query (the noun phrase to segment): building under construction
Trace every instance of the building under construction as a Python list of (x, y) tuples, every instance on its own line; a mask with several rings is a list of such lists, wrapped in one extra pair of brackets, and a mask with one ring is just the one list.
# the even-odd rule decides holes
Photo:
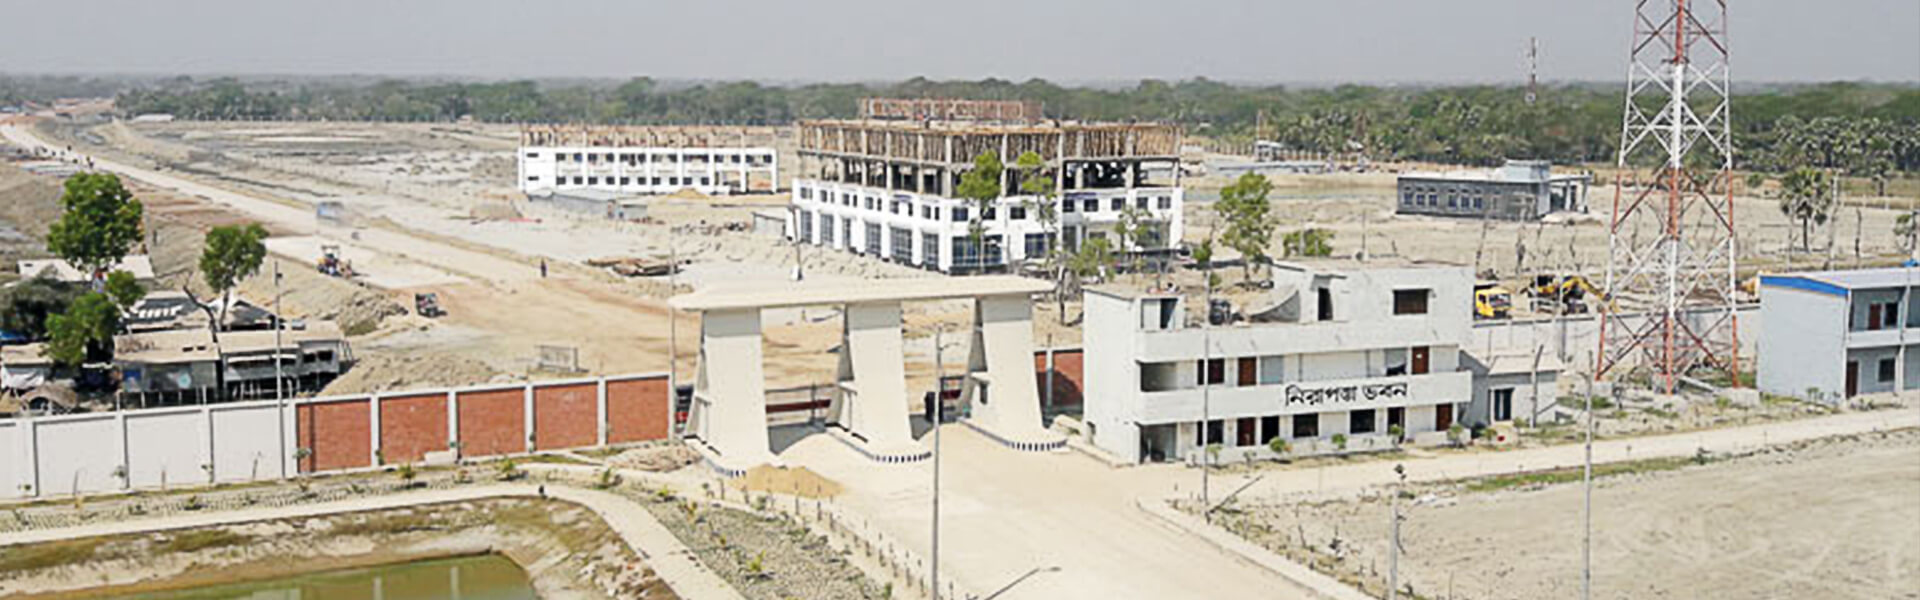
[[(1090, 239), (1107, 238), (1117, 251), (1152, 253), (1169, 249), (1180, 239), (1182, 194), (1177, 159), (1182, 132), (1174, 125), (1159, 123), (1090, 123), (1041, 119), (1036, 102), (868, 99), (859, 119), (806, 121), (799, 125), (799, 177), (795, 178), (788, 234), (795, 239), (945, 272), (995, 270), (1039, 258), (1058, 245), (1071, 252)], [(963, 173), (973, 168), (976, 157), (992, 152), (1008, 167), (1000, 176), (1001, 199), (978, 215), (970, 202), (955, 197)], [(1026, 152), (1040, 156), (1042, 174), (1058, 192), (1053, 201), (1058, 229), (1051, 232), (1030, 209), (1035, 198), (1020, 191), (1023, 175), (1012, 166)], [(1122, 241), (1114, 230), (1124, 214), (1149, 225), (1146, 235)], [(969, 234), (976, 219), (981, 225), (984, 239), (976, 240)]]

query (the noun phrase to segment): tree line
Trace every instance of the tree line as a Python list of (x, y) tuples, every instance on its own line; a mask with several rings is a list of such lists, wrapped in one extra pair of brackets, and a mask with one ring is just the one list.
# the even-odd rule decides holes
[[(1491, 166), (1504, 158), (1542, 158), (1565, 164), (1611, 162), (1617, 150), (1624, 102), (1620, 86), (1589, 84), (1548, 85), (1531, 104), (1516, 86), (1390, 87), (1355, 85), (1321, 88), (1237, 85), (1202, 79), (1173, 82), (1146, 79), (1128, 87), (1068, 87), (1041, 80), (934, 81), (920, 78), (889, 84), (825, 83), (776, 87), (753, 82), (665, 83), (641, 77), (620, 83), (456, 82), (381, 81), (363, 84), (290, 84), (175, 78), (123, 91), (117, 104), (125, 113), (169, 113), (187, 119), (277, 120), (450, 121), (465, 117), (488, 122), (779, 125), (803, 119), (855, 117), (858, 99), (869, 96), (1039, 100), (1053, 117), (1088, 120), (1151, 120), (1176, 122), (1194, 133), (1241, 145), (1259, 136), (1307, 152), (1363, 153), (1375, 160), (1412, 160)], [(1780, 173), (1799, 166), (1831, 168), (1859, 177), (1920, 170), (1920, 86), (1888, 84), (1833, 83), (1771, 87), (1740, 92), (1732, 102), (1739, 167)]]

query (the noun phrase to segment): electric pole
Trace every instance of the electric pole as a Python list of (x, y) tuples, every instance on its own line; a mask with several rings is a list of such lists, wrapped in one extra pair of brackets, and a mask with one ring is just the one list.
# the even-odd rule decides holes
[(1593, 376), (1588, 377), (1584, 402), (1586, 415), (1586, 424), (1583, 473), (1583, 532), (1581, 599), (1588, 600), (1591, 596), (1592, 563), (1591, 556), (1592, 528), (1592, 445), (1594, 433), (1594, 422), (1592, 396)]
[(1389, 552), (1389, 563), (1388, 600), (1393, 600), (1397, 599), (1398, 575), (1398, 561), (1401, 544), (1400, 540), (1401, 518), (1399, 507), (1399, 497), (1406, 478), (1404, 464), (1396, 464), (1394, 468), (1397, 478), (1397, 482), (1392, 491), (1390, 501), (1392, 521), (1391, 526), (1391, 538)]
[(1205, 304), (1202, 321), (1203, 343), (1202, 359), (1200, 363), (1199, 376), (1202, 394), (1202, 420), (1197, 433), (1199, 437), (1202, 456), (1202, 479), (1201, 494), (1203, 518), (1206, 523), (1211, 523), (1211, 508), (1209, 492), (1209, 478), (1213, 454), (1211, 432), (1210, 406), (1211, 370), (1211, 303), (1213, 291), (1213, 280), (1212, 268), (1207, 268), (1206, 273)]
[(941, 426), (943, 421), (944, 389), (942, 339), (943, 326), (936, 325), (934, 338), (935, 348), (935, 372), (936, 376), (932, 416), (933, 438), (933, 473), (931, 515), (931, 551), (929, 588), (931, 600), (939, 600), (938, 564), (939, 560), (939, 522)]

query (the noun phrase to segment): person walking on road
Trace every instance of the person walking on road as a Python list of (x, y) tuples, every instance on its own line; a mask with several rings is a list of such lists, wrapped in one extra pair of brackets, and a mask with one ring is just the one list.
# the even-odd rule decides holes
[(541, 278), (547, 278), (548, 271), (548, 267), (546, 262), (544, 258), (542, 258), (539, 265), (540, 269)]

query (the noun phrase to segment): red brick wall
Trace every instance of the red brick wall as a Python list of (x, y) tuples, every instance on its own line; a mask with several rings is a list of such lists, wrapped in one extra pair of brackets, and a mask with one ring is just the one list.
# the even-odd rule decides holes
[(667, 378), (663, 376), (641, 379), (608, 381), (608, 397), (609, 443), (620, 443), (664, 439), (669, 435), (670, 397)]
[(424, 459), (424, 453), (448, 450), (446, 395), (441, 393), (383, 398), (380, 402), (380, 424), (381, 455), (387, 464), (413, 463)]
[[(1062, 406), (1078, 405), (1083, 402), (1082, 391), (1084, 387), (1083, 371), (1084, 353), (1079, 348), (1069, 350), (1056, 350), (1053, 357), (1055, 374), (1053, 394), (1054, 404)], [(1044, 350), (1035, 353), (1035, 366), (1037, 381), (1037, 392), (1044, 404), (1047, 392), (1047, 356)]]
[(372, 465), (370, 401), (365, 399), (347, 401), (300, 404), (296, 409), (298, 447), (309, 449), (309, 455), (300, 462), (300, 471), (307, 472), (363, 467)]
[(593, 446), (598, 440), (597, 384), (585, 383), (536, 387), (534, 393), (535, 408), (534, 431), (536, 448), (541, 450)]
[(523, 388), (511, 388), (496, 390), (458, 393), (456, 397), (462, 455), (474, 457), (524, 452), (526, 440)]

